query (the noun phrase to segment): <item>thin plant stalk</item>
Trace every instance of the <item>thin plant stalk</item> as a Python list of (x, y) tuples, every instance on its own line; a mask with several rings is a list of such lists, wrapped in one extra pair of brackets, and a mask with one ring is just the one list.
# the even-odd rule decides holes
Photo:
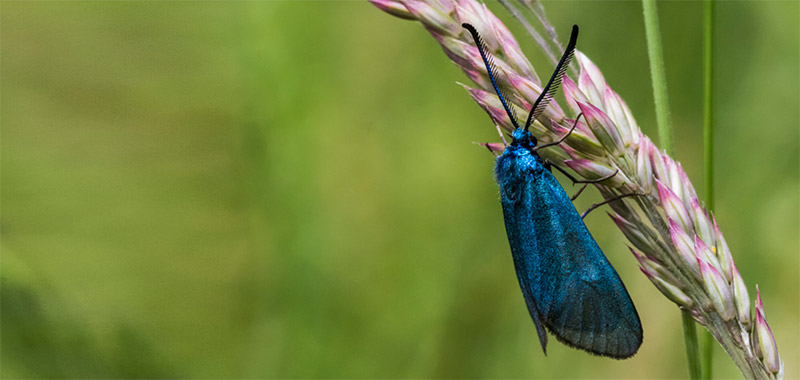
[[(662, 47), (658, 22), (657, 10), (655, 0), (642, 0), (643, 6), (648, 52), (656, 113), (659, 141), (667, 154), (673, 154), (672, 147), (672, 138), (670, 118), (668, 106), (668, 97)], [(690, 378), (696, 380), (701, 378), (701, 367), (697, 336), (693, 316), (685, 309), (682, 313), (682, 321)]]
[[(520, 12), (517, 8), (512, 5), (509, 0), (498, 0), (509, 12), (526, 30), (533, 39), (541, 46), (547, 46), (547, 45), (544, 39)], [(543, 49), (549, 60), (554, 65), (558, 64), (559, 57), (555, 54), (553, 50), (548, 48), (549, 49)]]
[(713, 211), (714, 207), (714, 147), (713, 140), (714, 136), (713, 123), (713, 95), (714, 91), (713, 82), (713, 63), (714, 59), (713, 48), (713, 44), (714, 32), (713, 28), (714, 16), (714, 0), (704, 0), (704, 102), (703, 100), (704, 117), (703, 133), (704, 137), (704, 175), (706, 206)]
[(668, 97), (661, 39), (659, 29), (656, 4), (655, 0), (642, 0), (649, 60), (654, 97), (658, 131), (660, 145), (669, 155), (673, 155), (672, 144), (672, 138), (670, 116), (668, 106)]
[[(704, 178), (706, 207), (710, 210), (714, 211), (714, 144), (713, 137), (714, 133), (713, 126), (713, 66), (714, 58), (713, 49), (714, 31), (713, 27), (714, 21), (714, 0), (704, 0), (704, 60), (704, 89), (703, 98), (704, 120), (703, 126), (704, 146)], [(703, 379), (711, 379), (713, 375), (713, 359), (714, 339), (707, 330), (703, 334), (702, 360), (703, 374)]]
[(563, 51), (563, 47), (560, 42), (557, 38), (556, 34), (555, 29), (549, 22), (545, 14), (545, 10), (540, 0), (518, 0), (523, 4), (535, 15), (553, 41), (553, 42), (559, 51)]
[[(546, 16), (544, 8), (540, 0), (517, 0), (529, 11), (533, 14), (547, 33), (551, 40), (550, 42), (555, 46), (557, 51), (561, 52), (565, 49), (557, 37), (555, 29), (550, 23)], [(569, 70), (572, 75), (577, 77), (579, 73), (576, 67), (571, 65)]]
[(692, 360), (692, 358), (699, 358), (698, 350), (698, 346), (695, 322), (690, 313), (686, 311), (682, 311), (682, 323), (684, 331), (685, 347), (688, 360), (689, 372), (692, 379), (696, 379), (700, 377), (701, 369), (699, 360)]

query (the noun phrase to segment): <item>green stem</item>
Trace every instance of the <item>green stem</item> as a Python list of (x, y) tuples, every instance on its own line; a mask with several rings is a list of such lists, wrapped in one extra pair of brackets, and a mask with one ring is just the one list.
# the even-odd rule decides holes
[(702, 340), (702, 369), (703, 367), (702, 376), (702, 380), (708, 380), (712, 379), (713, 375), (713, 352), (715, 341), (711, 333), (707, 330), (703, 329), (701, 332)]
[(682, 313), (682, 320), (683, 324), (686, 350), (689, 368), (690, 376), (691, 379), (699, 379), (701, 375), (700, 361), (696, 359), (699, 357), (698, 352), (698, 346), (695, 323), (690, 313), (684, 310)]
[(706, 194), (706, 206), (709, 210), (713, 210), (714, 206), (714, 164), (713, 123), (713, 39), (714, 0), (705, 0), (704, 21), (704, 121), (703, 129), (704, 141), (704, 179)]
[[(713, 129), (713, 38), (714, 0), (704, 0), (704, 95), (703, 99), (704, 119), (703, 127), (704, 143), (704, 176), (706, 205), (709, 210), (714, 210), (714, 158)], [(702, 358), (703, 366), (703, 379), (711, 379), (713, 375), (713, 356), (714, 340), (709, 331), (704, 331), (703, 336)]]
[(666, 150), (667, 154), (672, 155), (672, 141), (670, 117), (668, 107), (668, 98), (661, 40), (659, 31), (656, 5), (655, 0), (642, 0), (643, 7), (648, 51), (656, 114), (660, 146)]
[[(660, 144), (668, 154), (672, 156), (672, 138), (666, 82), (666, 76), (664, 67), (663, 52), (658, 23), (657, 9), (655, 0), (642, 0), (650, 68), (659, 138)], [(689, 313), (684, 311), (682, 317), (689, 372), (692, 380), (701, 379), (701, 369), (695, 322)]]

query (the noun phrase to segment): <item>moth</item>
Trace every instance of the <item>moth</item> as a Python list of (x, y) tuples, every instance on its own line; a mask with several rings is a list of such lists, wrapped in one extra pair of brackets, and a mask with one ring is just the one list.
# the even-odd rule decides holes
[(564, 344), (598, 355), (619, 359), (629, 358), (637, 352), (642, 343), (643, 332), (639, 316), (627, 291), (619, 276), (596, 243), (569, 197), (551, 172), (552, 168), (557, 168), (576, 182), (598, 182), (576, 180), (565, 171), (541, 158), (537, 152), (541, 149), (558, 145), (574, 130), (580, 115), (568, 133), (553, 143), (537, 145), (537, 140), (529, 131), (530, 125), (545, 109), (555, 94), (574, 53), (579, 29), (574, 24), (569, 42), (551, 77), (532, 107), (523, 128), (519, 125), (496, 81), (494, 65), (478, 32), (471, 24), (463, 25), (474, 39), (482, 57), (495, 91), (515, 128), (511, 135), (512, 141), (496, 159), (495, 177), (499, 187), (506, 230), (519, 284), (545, 354), (548, 340), (547, 330)]

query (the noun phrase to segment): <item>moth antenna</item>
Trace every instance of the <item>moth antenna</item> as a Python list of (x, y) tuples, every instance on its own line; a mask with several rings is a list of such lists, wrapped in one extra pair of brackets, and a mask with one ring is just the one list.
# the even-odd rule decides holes
[(530, 112), (525, 125), (525, 129), (527, 132), (534, 118), (538, 118), (553, 98), (559, 87), (562, 81), (563, 76), (568, 67), (573, 56), (576, 45), (579, 29), (577, 25), (573, 25), (571, 36), (568, 44), (553, 74), (537, 99)]
[(517, 121), (515, 113), (506, 100), (508, 98), (500, 88), (495, 78), (494, 72), (496, 72), (496, 68), (494, 64), (492, 56), (487, 53), (488, 49), (475, 28), (470, 23), (463, 23), (462, 26), (469, 31), (475, 41), (477, 47), (488, 72), (489, 77), (496, 92), (515, 129), (521, 129)]

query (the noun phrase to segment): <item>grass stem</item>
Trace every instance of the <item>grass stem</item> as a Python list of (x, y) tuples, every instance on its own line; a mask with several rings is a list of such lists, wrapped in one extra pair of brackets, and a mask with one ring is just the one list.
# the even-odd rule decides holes
[[(666, 84), (666, 76), (664, 67), (663, 52), (658, 23), (657, 9), (655, 0), (642, 0), (649, 60), (659, 138), (660, 145), (669, 155), (673, 155), (671, 126), (668, 105), (668, 94)], [(692, 380), (701, 379), (701, 368), (695, 322), (689, 313), (685, 311), (682, 314), (682, 319), (689, 371)]]
[[(703, 59), (704, 75), (703, 98), (704, 120), (703, 125), (704, 147), (704, 178), (706, 207), (710, 210), (714, 211), (714, 168), (713, 115), (713, 63), (714, 59), (713, 46), (714, 32), (713, 28), (714, 14), (714, 0), (704, 0), (704, 20), (703, 24), (704, 34), (704, 48)], [(702, 357), (703, 379), (711, 379), (713, 375), (713, 357), (714, 341), (709, 331), (704, 331), (702, 342)]]
[(655, 0), (642, 0), (644, 15), (647, 44), (654, 98), (660, 146), (670, 155), (672, 155), (672, 138), (670, 116), (668, 108), (668, 97), (662, 47), (658, 23), (657, 10)]
[(685, 343), (689, 368), (690, 378), (694, 380), (699, 379), (701, 375), (700, 361), (699, 360), (698, 346), (695, 322), (691, 315), (688, 311), (682, 311), (682, 318), (684, 333)]

